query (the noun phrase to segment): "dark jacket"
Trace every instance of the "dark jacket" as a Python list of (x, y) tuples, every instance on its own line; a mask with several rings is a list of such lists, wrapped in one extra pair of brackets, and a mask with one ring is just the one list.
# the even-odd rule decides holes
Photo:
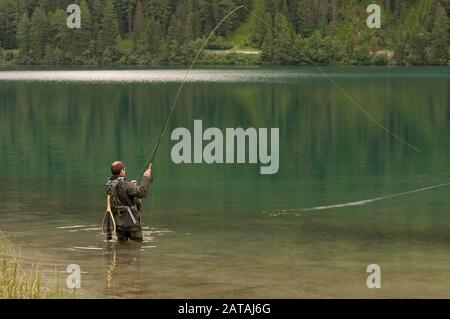
[[(116, 224), (117, 230), (122, 231), (138, 231), (142, 229), (139, 213), (141, 210), (141, 206), (140, 199), (145, 198), (148, 192), (149, 186), (152, 180), (147, 177), (143, 177), (140, 186), (128, 181), (125, 177), (118, 175), (114, 175), (107, 180), (106, 185), (107, 194), (111, 192), (111, 185), (115, 184), (115, 182), (118, 182), (115, 192), (115, 200), (111, 199), (111, 207)], [(131, 212), (132, 216), (129, 216)]]

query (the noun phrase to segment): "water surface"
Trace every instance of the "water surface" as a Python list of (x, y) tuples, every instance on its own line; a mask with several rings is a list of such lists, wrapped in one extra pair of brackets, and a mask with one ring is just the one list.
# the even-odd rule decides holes
[[(47, 265), (49, 277), (54, 269), (62, 273), (69, 264), (81, 265), (83, 285), (78, 294), (84, 297), (190, 298), (205, 297), (245, 298), (360, 297), (450, 297), (450, 242), (449, 187), (440, 187), (398, 196), (389, 196), (450, 182), (449, 162), (450, 144), (449, 68), (350, 68), (323, 68), (379, 122), (421, 150), (417, 152), (389, 136), (365, 116), (319, 72), (309, 68), (262, 69), (201, 69), (191, 73), (154, 167), (155, 183), (144, 205), (145, 243), (105, 243), (101, 234), (101, 222), (105, 208), (104, 186), (110, 163), (118, 159), (125, 160), (130, 179), (138, 177), (153, 148), (185, 70), (62, 71), (0, 71), (0, 203), (0, 227), (20, 249), (25, 262)], [(276, 127), (280, 128), (280, 169), (277, 175), (261, 176), (257, 165), (174, 165), (170, 158), (170, 132), (177, 127), (193, 128), (194, 119), (202, 119), (204, 127)], [(366, 266), (373, 263), (380, 264), (382, 271), (382, 290), (369, 290), (366, 286)], [(384, 199), (356, 205), (332, 207), (337, 204), (358, 202), (377, 198)], [(303, 208), (326, 207), (332, 208), (310, 211)]]

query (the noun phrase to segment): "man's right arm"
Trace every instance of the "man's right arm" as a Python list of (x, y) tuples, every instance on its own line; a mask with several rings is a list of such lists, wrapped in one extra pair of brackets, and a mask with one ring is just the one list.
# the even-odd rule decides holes
[(135, 184), (131, 183), (129, 184), (128, 193), (129, 197), (137, 198), (141, 199), (146, 197), (147, 195), (150, 183), (153, 181), (152, 174), (152, 165), (151, 163), (148, 169), (144, 174), (140, 186), (136, 186)]
[(137, 198), (141, 199), (146, 197), (148, 192), (149, 186), (152, 181), (152, 177), (143, 176), (140, 187), (132, 183), (129, 183), (128, 186), (127, 192), (129, 196), (133, 198)]

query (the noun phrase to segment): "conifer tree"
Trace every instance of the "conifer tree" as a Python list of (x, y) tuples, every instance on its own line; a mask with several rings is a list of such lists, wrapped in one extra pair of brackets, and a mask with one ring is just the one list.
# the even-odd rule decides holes
[(297, 4), (296, 13), (297, 17), (296, 22), (296, 27), (297, 33), (298, 33), (303, 36), (308, 36), (310, 35), (312, 31), (311, 18), (311, 9), (310, 4), (308, 0), (299, 0)]
[(34, 63), (40, 63), (42, 60), (45, 52), (45, 48), (47, 41), (47, 19), (45, 11), (42, 7), (38, 7), (33, 13), (31, 18), (30, 33), (30, 54), (32, 59)]
[(22, 56), (25, 56), (29, 54), (30, 46), (30, 29), (31, 25), (30, 20), (27, 15), (26, 13), (23, 13), (18, 24), (16, 36), (18, 44), (18, 47)]
[(436, 10), (433, 29), (431, 36), (431, 64), (446, 64), (448, 59), (448, 17), (445, 8), (438, 3)]
[(84, 55), (89, 54), (91, 46), (93, 28), (91, 14), (86, 0), (82, 0), (80, 4), (82, 24), (81, 22), (81, 28), (75, 30), (75, 39), (77, 43), (78, 50)]
[(145, 54), (148, 47), (147, 40), (147, 30), (145, 30), (146, 22), (145, 24), (142, 8), (141, 2), (142, 1), (138, 0), (136, 5), (134, 22), (133, 27), (133, 44), (135, 49), (138, 54)]
[(120, 34), (117, 15), (112, 1), (107, 1), (107, 5), (104, 9), (104, 13), (101, 22), (101, 29), (100, 29), (98, 41), (100, 52), (104, 52), (105, 50), (109, 48), (108, 54), (112, 54), (111, 49), (115, 44)]

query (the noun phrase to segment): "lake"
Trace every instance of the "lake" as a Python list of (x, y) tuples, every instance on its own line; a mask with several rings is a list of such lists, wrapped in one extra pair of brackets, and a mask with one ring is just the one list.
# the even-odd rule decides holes
[[(129, 179), (138, 179), (154, 147), (185, 70), (47, 70), (41, 71), (4, 69), (0, 74), (0, 227), (12, 241), (26, 264), (38, 264), (51, 279), (56, 270), (64, 280), (67, 265), (76, 263), (81, 269), (81, 286), (76, 295), (83, 298), (232, 298), (450, 297), (450, 103), (450, 71), (449, 67), (397, 68), (347, 67), (322, 69), (334, 80), (378, 122), (420, 150), (416, 151), (388, 134), (365, 115), (323, 74), (312, 68), (220, 68), (195, 70), (190, 74), (154, 165), (155, 181), (144, 204), (145, 241), (141, 244), (105, 242), (101, 232), (101, 224), (105, 208), (104, 183), (110, 174), (109, 167), (114, 160), (125, 160)], [(231, 128), (279, 128), (280, 165), (277, 175), (259, 175), (259, 164), (175, 165), (169, 155), (175, 142), (170, 140), (171, 131), (180, 127), (193, 128), (194, 120), (202, 120), (204, 127)], [(370, 263), (381, 266), (382, 289), (368, 289), (366, 268)]]

